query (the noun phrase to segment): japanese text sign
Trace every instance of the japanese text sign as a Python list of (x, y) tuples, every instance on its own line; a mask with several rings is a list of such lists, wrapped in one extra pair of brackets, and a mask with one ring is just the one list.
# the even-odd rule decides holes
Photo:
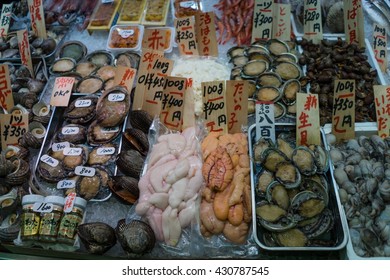
[(0, 105), (3, 109), (8, 110), (10, 110), (13, 106), (14, 108), (14, 101), (12, 93), (10, 77), (9, 72), (9, 66), (6, 64), (0, 64)]
[(22, 30), (17, 31), (18, 45), (22, 64), (26, 66), (30, 71), (32, 76), (34, 77), (34, 73), (32, 63), (31, 55), (28, 37), (28, 33), (26, 29)]
[(228, 122), (228, 133), (238, 133), (242, 132), (242, 126), (247, 126), (248, 118), (248, 90), (247, 90), (249, 82), (244, 80), (231, 80), (226, 82), (226, 107)]
[(304, 38), (311, 40), (316, 44), (320, 43), (323, 38), (322, 16), (321, 13), (321, 0), (304, 0)]
[(201, 82), (202, 91), (203, 113), (204, 119), (206, 123), (206, 126), (209, 132), (221, 132), (228, 133), (228, 123), (226, 106), (225, 91), (225, 81), (215, 81), (211, 82)]
[(361, 0), (344, 0), (344, 27), (346, 39), (347, 43), (356, 43), (361, 47), (365, 47), (364, 25), (364, 21), (362, 5)]
[(9, 4), (3, 4), (0, 20), (0, 37), (6, 37), (8, 33), (10, 22), (11, 18), (12, 10), (13, 3)]
[(153, 50), (163, 51), (165, 50), (167, 46), (167, 41), (169, 46), (169, 41), (171, 37), (167, 32), (165, 29), (157, 28), (148, 28), (143, 31), (145, 32), (144, 33), (142, 43), (142, 48), (145, 48)]
[(384, 138), (390, 136), (390, 86), (384, 85), (374, 85), (375, 106), (376, 110), (376, 114), (378, 129), (378, 135)]
[(72, 192), (68, 194), (65, 199), (63, 211), (65, 213), (70, 213), (72, 211), (76, 197), (76, 193), (74, 192)]
[(53, 89), (50, 101), (50, 105), (60, 107), (64, 107), (68, 106), (69, 100), (72, 93), (72, 90), (75, 79), (74, 77), (57, 77), (55, 80)]
[(181, 55), (199, 55), (198, 46), (196, 38), (195, 27), (195, 19), (194, 15), (189, 17), (186, 17), (175, 19), (174, 24), (176, 31), (176, 40), (178, 45), (179, 51)]
[(152, 68), (153, 64), (152, 63), (154, 58), (157, 57), (164, 57), (164, 52), (150, 49), (147, 49), (143, 48), (142, 50), (142, 54), (139, 65), (138, 70), (139, 73), (144, 73), (142, 72), (148, 71)]
[(262, 39), (268, 39), (272, 38), (273, 17), (273, 13), (274, 7), (273, 0), (256, 0), (254, 6), (254, 10), (252, 28), (252, 42)]
[(31, 23), (32, 30), (37, 37), (46, 39), (47, 37), (45, 22), (45, 18), (44, 15), (42, 1), (44, 0), (28, 0), (29, 10), (30, 11)]
[(337, 141), (347, 139), (351, 139), (355, 137), (355, 80), (335, 80), (334, 89), (334, 96), (332, 118), (332, 132), (336, 137)]
[(165, 83), (163, 93), (163, 97), (161, 103), (161, 107), (160, 120), (167, 128), (179, 131), (181, 131), (183, 120), (184, 96), (186, 89), (186, 85), (187, 83), (186, 78), (167, 76), (169, 77), (165, 77)]
[(113, 84), (115, 86), (117, 85), (125, 87), (128, 92), (130, 93), (133, 86), (133, 85), (137, 70), (135, 69), (119, 65), (116, 67), (116, 71)]
[(321, 145), (320, 133), (319, 110), (319, 102), (318, 95), (316, 94), (297, 93), (297, 109), (296, 132), (296, 141), (297, 145), (307, 145), (314, 144)]
[(291, 32), (291, 4), (276, 4), (275, 2), (274, 7), (274, 21), (272, 30), (273, 32), (273, 38), (279, 39), (285, 41), (290, 40)]
[(218, 57), (218, 48), (216, 36), (215, 20), (215, 16), (214, 12), (208, 12), (202, 13), (200, 12), (195, 15), (196, 23), (196, 33), (198, 46), (199, 54), (203, 56), (207, 56)]
[(388, 65), (387, 54), (387, 39), (386, 28), (377, 24), (374, 24), (373, 32), (373, 47), (376, 61), (377, 61), (382, 72), (385, 73)]
[(2, 149), (5, 150), (8, 145), (17, 145), (19, 140), (28, 129), (28, 122), (29, 124), (28, 114), (13, 113), (11, 114), (0, 114), (1, 133), (1, 137)]
[(275, 133), (274, 110), (274, 104), (271, 102), (265, 102), (257, 101), (256, 104), (256, 112), (255, 110), (256, 118), (256, 140), (257, 142), (260, 138), (271, 139), (275, 144)]

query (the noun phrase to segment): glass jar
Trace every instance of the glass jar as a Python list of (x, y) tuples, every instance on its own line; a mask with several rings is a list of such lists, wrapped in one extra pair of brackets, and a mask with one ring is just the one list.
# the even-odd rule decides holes
[(74, 203), (72, 210), (68, 213), (65, 213), (61, 220), (57, 238), (57, 241), (63, 243), (73, 245), (75, 241), (76, 237), (77, 229), (78, 225), (82, 222), (87, 202), (86, 200), (80, 197), (76, 197)]
[(42, 203), (44, 200), (44, 196), (32, 194), (33, 195), (24, 195), (22, 199), (22, 206), (23, 210), (21, 218), (22, 222), (21, 227), (21, 240), (38, 240), (39, 233), (40, 219), (41, 221), (40, 213), (33, 211), (34, 203)]
[(43, 212), (42, 215), (39, 232), (39, 240), (47, 242), (54, 242), (57, 240), (57, 236), (61, 218), (63, 214), (64, 198), (57, 196), (47, 196), (44, 201), (44, 203), (50, 204), (54, 205), (51, 212)]

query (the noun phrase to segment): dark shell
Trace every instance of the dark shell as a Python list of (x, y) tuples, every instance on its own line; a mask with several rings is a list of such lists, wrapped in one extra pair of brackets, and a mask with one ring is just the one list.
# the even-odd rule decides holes
[[(89, 165), (104, 165), (109, 164), (115, 161), (117, 152), (117, 148), (116, 145), (108, 143), (109, 144), (106, 144), (96, 147), (89, 153), (88, 162)], [(97, 154), (99, 149), (101, 149), (102, 148), (115, 148), (115, 152), (112, 154), (103, 155), (99, 155)]]
[[(96, 113), (96, 105), (98, 101), (98, 97), (94, 95), (90, 96), (86, 96), (80, 97), (74, 100), (66, 109), (64, 113), (64, 116), (65, 120), (71, 123), (78, 124), (85, 124), (92, 120), (95, 117)], [(90, 106), (86, 106), (76, 107), (76, 103), (79, 103), (83, 101), (91, 102)]]
[[(55, 183), (66, 178), (67, 174), (60, 160), (56, 166), (54, 166), (54, 167), (40, 160), (39, 161), (37, 171), (38, 174), (41, 178), (50, 183)], [(47, 153), (50, 156), (54, 158), (53, 153), (50, 149)]]
[(26, 182), (28, 178), (30, 175), (30, 168), (29, 163), (24, 160), (16, 158), (17, 159), (13, 160), (13, 165), (17, 167), (16, 168), (13, 172), (9, 173), (5, 178), (5, 183), (11, 185), (21, 185)]
[(58, 51), (58, 55), (60, 58), (67, 57), (73, 58), (76, 62), (82, 59), (87, 53), (87, 48), (82, 42), (78, 41), (68, 41), (62, 45)]
[(137, 179), (129, 176), (114, 176), (113, 179), (112, 177), (113, 181), (109, 186), (112, 192), (121, 199), (124, 203), (134, 204), (137, 200), (139, 196), (138, 181)]
[(87, 223), (79, 225), (77, 229), (78, 236), (88, 251), (93, 254), (103, 254), (106, 252), (116, 244), (116, 239), (115, 230), (110, 226), (104, 223), (98, 222), (94, 222), (92, 223)]
[[(70, 124), (63, 127), (56, 133), (56, 137), (53, 138), (58, 142), (69, 142), (73, 144), (80, 144), (85, 143), (87, 131), (85, 127), (81, 125), (75, 124)], [(73, 129), (71, 128), (76, 128), (76, 130), (74, 130), (78, 133), (66, 134), (66, 130)]]
[(122, 142), (124, 146), (124, 148), (129, 149), (135, 149), (141, 153), (142, 155), (146, 155), (148, 152), (149, 148), (149, 144), (148, 139), (146, 134), (140, 130), (135, 128), (127, 128), (123, 134), (122, 137)]
[(126, 53), (121, 53), (116, 56), (116, 58), (115, 65), (117, 66), (121, 65), (122, 66), (129, 67), (134, 69), (138, 69), (140, 59), (140, 55), (134, 52), (124, 52)]
[(16, 167), (13, 163), (12, 161), (8, 160), (4, 154), (0, 154), (0, 177), (3, 177), (12, 172)]
[(122, 151), (119, 155), (116, 163), (121, 172), (125, 174), (126, 175), (139, 179), (141, 174), (144, 163), (145, 158), (137, 151), (135, 150), (125, 150), (127, 151)]
[(149, 225), (144, 222), (137, 220), (133, 220), (128, 224), (126, 224), (124, 219), (119, 220), (117, 226), (115, 230), (118, 240), (121, 245), (123, 249), (129, 253), (136, 254), (144, 254), (151, 251), (155, 247), (156, 239), (154, 233), (152, 229)]
[(145, 133), (146, 134), (148, 134), (149, 130), (150, 127), (153, 121), (153, 117), (150, 114), (143, 110), (134, 110), (129, 113), (129, 119), (130, 123), (133, 128), (139, 129)]
[(112, 65), (114, 61), (114, 57), (113, 54), (107, 51), (101, 50), (97, 50), (99, 51), (95, 51), (87, 55), (88, 56), (84, 59), (87, 61), (89, 61), (93, 63), (99, 67), (106, 65)]
[(91, 124), (88, 129), (87, 140), (90, 145), (94, 145), (94, 146), (108, 143), (114, 140), (120, 133), (121, 132), (120, 127), (116, 127), (112, 129), (106, 129), (98, 124), (96, 120), (91, 123)]
[(30, 153), (29, 149), (19, 145), (9, 145), (5, 151), (5, 156), (7, 159), (11, 159), (15, 157), (21, 158), (22, 159), (28, 161)]
[(90, 177), (86, 176), (80, 176), (76, 183), (76, 191), (77, 195), (83, 198), (88, 201), (96, 197), (98, 194), (101, 188), (103, 183), (103, 179), (100, 173), (95, 170), (95, 175)]

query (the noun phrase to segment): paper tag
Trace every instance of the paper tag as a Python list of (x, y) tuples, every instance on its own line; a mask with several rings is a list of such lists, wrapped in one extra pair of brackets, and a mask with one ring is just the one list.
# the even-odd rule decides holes
[(75, 188), (76, 184), (77, 183), (73, 180), (62, 180), (57, 183), (57, 189), (66, 189)]
[(378, 130), (378, 135), (384, 138), (390, 136), (390, 112), (389, 108), (390, 100), (390, 86), (386, 85), (373, 85), (375, 100), (376, 115)]
[(285, 41), (286, 41), (290, 40), (291, 32), (291, 4), (279, 4), (275, 3), (274, 6), (274, 13), (273, 34), (273, 38), (279, 39)]
[(70, 147), (70, 143), (68, 142), (61, 142), (57, 143), (53, 143), (51, 149), (55, 152), (63, 150)]
[(359, 45), (359, 47), (365, 47), (364, 22), (363, 10), (362, 7), (361, 0), (344, 0), (344, 27), (346, 39), (346, 42), (350, 44), (355, 43)]
[(338, 141), (351, 139), (355, 137), (355, 80), (335, 80), (334, 87), (334, 96), (332, 118), (332, 132), (336, 137)]
[(323, 37), (322, 17), (321, 12), (321, 1), (317, 0), (304, 0), (304, 38), (311, 40), (316, 44), (319, 44)]
[(45, 16), (43, 8), (43, 1), (41, 0), (28, 0), (29, 9), (30, 13), (31, 23), (32, 30), (37, 37), (45, 39), (47, 38), (46, 28), (45, 21)]
[(296, 142), (297, 146), (302, 145), (308, 145), (313, 144), (320, 145), (321, 143), (320, 133), (319, 110), (319, 104), (318, 95), (316, 94), (297, 93), (297, 100), (296, 104), (297, 108), (296, 131)]
[(82, 166), (77, 166), (75, 169), (75, 174), (81, 176), (93, 177), (94, 176), (96, 171), (95, 168), (88, 167)]
[(273, 13), (274, 7), (273, 0), (255, 0), (254, 11), (252, 27), (252, 42), (262, 39), (269, 39), (272, 37), (273, 19)]
[(64, 127), (63, 127), (61, 131), (63, 133), (61, 134), (67, 135), (71, 135), (78, 134), (79, 132), (79, 127), (75, 126), (66, 126)]
[(92, 102), (90, 99), (85, 99), (87, 100), (77, 100), (75, 103), (75, 107), (80, 108), (84, 107), (88, 107), (91, 106)]
[(57, 77), (55, 80), (53, 89), (50, 101), (50, 105), (60, 107), (67, 107), (72, 93), (72, 90), (75, 79), (74, 77)]
[(3, 4), (0, 20), (0, 37), (6, 38), (5, 37), (7, 36), (9, 28), (11, 18), (12, 10), (13, 3), (9, 4)]
[[(148, 28), (144, 30), (144, 33), (142, 43), (142, 48), (146, 48), (154, 50), (163, 51), (169, 47), (170, 43), (170, 38), (171, 38), (170, 34), (171, 33), (167, 34), (172, 31), (170, 29), (152, 28)], [(166, 31), (169, 30), (168, 32)]]
[(59, 162), (58, 160), (46, 154), (45, 154), (41, 156), (40, 161), (41, 161), (51, 166), (51, 167), (55, 167), (58, 166)]
[(115, 153), (115, 148), (113, 147), (102, 147), (97, 149), (97, 155), (111, 155)]
[(63, 212), (66, 213), (70, 213), (72, 210), (73, 209), (76, 197), (76, 193), (74, 192), (70, 192), (65, 199), (64, 204)]
[(204, 119), (206, 123), (206, 126), (209, 132), (215, 131), (218, 132), (222, 131), (226, 134), (228, 132), (227, 121), (227, 115), (225, 95), (225, 81), (215, 81), (213, 82), (201, 82), (202, 91), (203, 113)]
[(182, 131), (183, 130), (189, 127), (194, 127), (196, 123), (195, 114), (195, 108), (194, 91), (192, 87), (192, 80), (190, 77), (187, 81), (186, 91), (184, 97), (183, 119)]
[(131, 29), (132, 30), (128, 30), (123, 29), (119, 30), (118, 34), (123, 38), (125, 39), (130, 37), (131, 36), (135, 33), (135, 31)]
[(203, 56), (207, 56), (218, 57), (218, 48), (216, 32), (215, 25), (215, 16), (214, 12), (200, 12), (195, 15), (196, 21), (196, 31), (197, 39), (199, 54)]
[(28, 37), (28, 31), (25, 29), (17, 31), (17, 33), (18, 45), (22, 64), (26, 66), (30, 71), (31, 74), (34, 79), (35, 75), (32, 63), (30, 48)]
[(82, 148), (78, 148), (70, 147), (69, 148), (65, 148), (63, 151), (63, 155), (68, 156), (78, 156), (82, 154), (83, 149)]
[(12, 108), (14, 107), (14, 101), (12, 92), (11, 83), (9, 72), (9, 66), (6, 64), (0, 64), (0, 106), (6, 110), (8, 111)]
[(119, 131), (119, 127), (117, 126), (115, 127), (102, 127), (101, 130), (102, 133), (115, 133)]
[(275, 131), (274, 110), (274, 104), (271, 102), (265, 102), (257, 101), (256, 104), (256, 112), (255, 110), (256, 118), (256, 136), (255, 138), (257, 142), (260, 138), (271, 139), (274, 144), (276, 139), (275, 135)]
[(375, 57), (377, 61), (382, 72), (385, 73), (387, 69), (388, 64), (387, 55), (387, 37), (386, 28), (377, 24), (374, 24), (374, 26), (373, 31), (374, 29), (373, 38), (373, 46)]
[(195, 19), (194, 15), (189, 17), (186, 17), (175, 19), (174, 24), (176, 31), (176, 40), (178, 45), (179, 51), (181, 55), (199, 55), (198, 47), (196, 39), (195, 30)]
[(228, 133), (238, 133), (242, 132), (242, 127), (247, 126), (248, 122), (248, 91), (247, 89), (248, 85), (248, 81), (242, 80), (232, 80), (230, 81), (226, 81), (226, 98), (228, 125)]
[(37, 202), (33, 204), (33, 210), (34, 212), (43, 213), (51, 213), (53, 210), (53, 205), (54, 204), (50, 203)]
[[(136, 69), (131, 68), (120, 65), (116, 67), (116, 71), (113, 83), (115, 87), (117, 85), (125, 87), (129, 94), (132, 89), (137, 71)], [(121, 101), (123, 100), (119, 100), (117, 101)]]
[(28, 130), (29, 118), (28, 114), (19, 114), (13, 113), (11, 114), (0, 114), (1, 134), (1, 139), (2, 149), (5, 150), (8, 145), (18, 145), (19, 140)]
[(124, 100), (125, 98), (125, 94), (121, 93), (112, 93), (114, 94), (109, 94), (108, 97), (108, 101), (115, 102), (119, 102)]

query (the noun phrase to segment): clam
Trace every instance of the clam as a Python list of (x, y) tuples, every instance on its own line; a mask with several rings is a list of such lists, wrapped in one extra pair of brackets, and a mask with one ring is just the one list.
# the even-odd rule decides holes
[(129, 51), (130, 52), (127, 52), (121, 53), (116, 56), (115, 65), (118, 66), (120, 65), (121, 66), (129, 67), (134, 69), (138, 69), (140, 59), (140, 55), (137, 53)]
[(28, 178), (30, 175), (30, 168), (29, 163), (24, 160), (16, 158), (12, 162), (15, 167), (16, 167), (12, 172), (7, 174), (5, 178), (5, 183), (11, 185), (21, 185), (26, 182)]
[(274, 102), (274, 119), (277, 120), (281, 119), (282, 118), (286, 115), (286, 109), (285, 105), (280, 102), (276, 102), (275, 104)]
[(340, 1), (335, 3), (330, 7), (326, 17), (326, 23), (331, 33), (343, 33), (344, 31), (344, 8), (343, 1)]
[(272, 55), (278, 56), (284, 53), (288, 53), (290, 52), (290, 48), (289, 47), (286, 43), (278, 39), (269, 39), (267, 43), (267, 47), (269, 51)]
[(133, 177), (137, 179), (140, 177), (141, 173), (144, 163), (145, 158), (137, 151), (135, 150), (125, 150), (127, 151), (122, 151), (119, 155), (116, 163), (121, 172), (125, 174), (126, 175)]
[(245, 55), (245, 47), (241, 46), (235, 46), (231, 48), (227, 51), (227, 53), (228, 57), (232, 59), (233, 58), (238, 56), (242, 56)]
[[(61, 162), (55, 158), (53, 156), (53, 152), (51, 149), (46, 153), (48, 154), (43, 155), (40, 159), (37, 166), (37, 172), (40, 177), (44, 180), (50, 183), (56, 183), (66, 178), (67, 174)], [(48, 157), (49, 156), (51, 157), (55, 160), (51, 160), (49, 163), (43, 160), (44, 159)], [(61, 150), (61, 153), (63, 156), (62, 152)]]
[(120, 127), (105, 128), (101, 126), (97, 123), (97, 119), (89, 125), (87, 137), (87, 141), (90, 145), (94, 146), (108, 143), (114, 140), (120, 133), (121, 132)]
[(286, 210), (287, 211), (290, 205), (290, 198), (289, 198), (287, 190), (284, 185), (276, 181), (274, 181), (268, 185), (266, 189), (266, 197), (269, 203), (273, 203)]
[(315, 174), (317, 170), (316, 161), (315, 157), (312, 151), (306, 147), (302, 146), (300, 146), (295, 148), (292, 154), (292, 160), (299, 170), (303, 175), (310, 176)]
[(69, 106), (65, 110), (64, 115), (65, 121), (75, 124), (85, 124), (91, 121), (95, 117), (96, 113), (96, 105), (98, 101), (98, 97), (94, 95), (89, 96), (83, 96), (76, 99), (71, 102)]
[(276, 148), (270, 147), (265, 150), (261, 155), (261, 162), (263, 166), (263, 167), (272, 172), (276, 172), (276, 166), (281, 162), (289, 161), (286, 155), (284, 154)]
[(129, 120), (132, 127), (140, 130), (147, 134), (149, 133), (149, 129), (153, 121), (153, 117), (147, 112), (143, 110), (131, 110), (129, 114)]
[(59, 74), (63, 74), (69, 72), (70, 72), (74, 69), (76, 65), (76, 61), (74, 59), (70, 58), (63, 58), (56, 60), (52, 65), (49, 70), (53, 75)]
[(304, 233), (300, 230), (296, 228), (294, 228), (281, 232), (273, 233), (273, 236), (279, 246), (288, 247), (303, 247), (307, 245), (308, 241), (308, 239)]
[(58, 51), (58, 57), (63, 58), (65, 57), (74, 59), (77, 62), (81, 60), (82, 58), (86, 56), (87, 52), (87, 48), (82, 42), (78, 41), (68, 41), (62, 45)]
[(99, 77), (104, 81), (106, 81), (110, 79), (115, 77), (116, 71), (116, 67), (111, 65), (106, 65), (101, 67), (93, 74)]
[(282, 84), (282, 79), (279, 74), (272, 72), (266, 72), (262, 74), (257, 78), (256, 83), (259, 86), (269, 86), (280, 87)]
[(80, 176), (76, 183), (76, 191), (77, 195), (83, 198), (88, 201), (96, 197), (101, 189), (103, 184), (103, 179), (100, 173), (95, 170), (95, 174), (92, 176)]
[(145, 156), (148, 152), (149, 148), (149, 144), (148, 139), (146, 134), (140, 130), (135, 128), (127, 128), (123, 134), (122, 135), (122, 143), (125, 149), (135, 149)]
[(29, 147), (36, 149), (40, 148), (43, 142), (43, 140), (46, 134), (46, 129), (44, 125), (42, 123), (32, 121), (29, 125), (29, 129), (27, 132), (23, 134), (22, 138), (19, 139), (19, 144), (24, 147), (28, 148)]
[(88, 251), (93, 254), (103, 254), (106, 252), (116, 244), (116, 239), (115, 230), (110, 226), (104, 223), (98, 222), (94, 222), (92, 223), (87, 223), (79, 225), (77, 229), (78, 236)]
[(138, 199), (139, 195), (138, 180), (135, 178), (128, 176), (114, 176), (113, 179), (112, 177), (113, 181), (109, 186), (112, 192), (123, 201), (127, 203), (134, 204)]
[(261, 74), (268, 70), (269, 66), (268, 62), (267, 62), (263, 60), (253, 60), (246, 63), (246, 64), (242, 66), (242, 70), (241, 75), (243, 78), (247, 78), (249, 79), (258, 77)]
[(81, 125), (75, 124), (69, 124), (62, 127), (58, 130), (56, 134), (53, 138), (57, 142), (68, 142), (74, 144), (81, 144), (85, 143), (87, 134), (87, 131), (85, 127)]
[(114, 56), (109, 52), (108, 51), (98, 50), (99, 51), (95, 51), (87, 55), (85, 58), (86, 61), (89, 61), (93, 63), (99, 67), (107, 65), (112, 65), (114, 61)]
[(258, 101), (265, 102), (276, 102), (281, 98), (281, 94), (278, 88), (273, 86), (263, 86), (258, 89), (257, 95), (256, 97)]
[(89, 153), (88, 162), (89, 165), (104, 165), (109, 164), (115, 161), (116, 153), (117, 153), (117, 149), (116, 145), (109, 143), (96, 147)]
[(301, 85), (298, 79), (292, 79), (285, 82), (281, 91), (282, 91), (282, 98), (283, 102), (287, 105), (290, 105), (295, 104), (296, 100), (296, 97), (297, 93), (301, 91)]
[(322, 213), (326, 206), (323, 198), (314, 193), (310, 191), (302, 191), (293, 198), (291, 202), (291, 207), (294, 213), (296, 214), (297, 220), (301, 220), (314, 217)]
[(83, 78), (77, 83), (76, 88), (76, 92), (81, 93), (91, 94), (99, 92), (102, 90), (104, 82), (100, 77), (94, 76), (88, 76)]
[(74, 71), (79, 74), (80, 74), (81, 77), (84, 78), (90, 75), (95, 71), (96, 71), (98, 67), (94, 64), (92, 62), (88, 62), (88, 61), (86, 62), (79, 62), (76, 66)]
[(302, 72), (298, 64), (290, 62), (279, 62), (275, 67), (275, 73), (278, 73), (283, 80), (298, 79), (302, 76)]
[(296, 166), (294, 166), (291, 162), (283, 161), (285, 162), (281, 162), (276, 165), (275, 176), (276, 180), (286, 188), (295, 188), (299, 186), (301, 182), (301, 176), (299, 171)]
[(156, 240), (154, 233), (151, 227), (147, 224), (139, 220), (133, 220), (126, 224), (125, 220), (119, 220), (117, 226), (115, 230), (117, 235), (118, 240), (122, 247), (125, 251), (131, 254), (135, 254), (140, 255), (150, 252), (154, 247)]

